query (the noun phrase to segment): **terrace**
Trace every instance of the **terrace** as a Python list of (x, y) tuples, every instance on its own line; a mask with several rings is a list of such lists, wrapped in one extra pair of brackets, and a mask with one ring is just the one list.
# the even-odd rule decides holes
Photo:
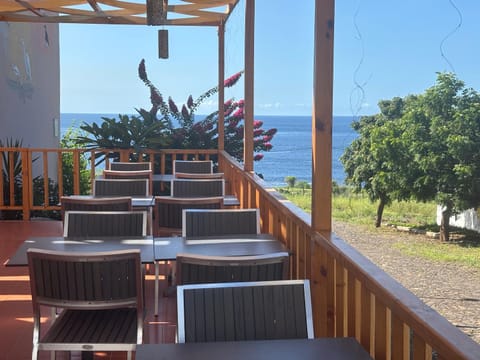
[[(233, 194), (239, 199), (241, 208), (260, 208), (261, 232), (271, 234), (283, 242), (292, 253), (289, 274), (291, 279), (310, 279), (311, 283), (315, 337), (355, 337), (374, 359), (431, 359), (433, 354), (440, 359), (476, 359), (480, 353), (480, 346), (469, 338), (350, 246), (331, 232), (331, 165), (333, 17), (334, 0), (316, 2), (314, 102), (312, 142), (313, 154), (313, 189), (312, 216), (308, 215), (286, 200), (273, 189), (267, 187), (253, 172), (253, 148), (251, 136), (245, 136), (245, 155), (243, 164), (238, 163), (223, 150), (223, 141), (219, 140), (219, 150), (147, 150), (141, 155), (152, 162), (155, 174), (166, 174), (173, 158), (215, 158), (218, 162), (218, 171), (225, 174), (227, 193)], [(0, 221), (0, 231), (3, 239), (0, 250), (2, 261), (7, 260), (23, 240), (31, 236), (62, 235), (61, 223), (57, 221), (39, 221), (31, 216), (33, 211), (59, 211), (59, 206), (50, 197), (48, 178), (56, 178), (62, 196), (62, 162), (66, 153), (72, 153), (74, 168), (72, 183), (74, 194), (80, 194), (80, 156), (85, 150), (14, 148), (0, 148), (10, 162), (1, 165), (10, 169), (8, 202), (5, 198), (3, 177), (0, 177), (0, 211), (17, 211), (22, 214), (23, 221)], [(8, 358), (28, 358), (31, 351), (31, 309), (27, 269), (2, 267), (0, 282), (2, 302), (1, 348)], [(66, 14), (60, 17), (25, 15), (19, 2), (18, 9), (4, 9), (0, 2), (0, 19), (4, 21), (79, 22), (120, 23), (120, 21), (138, 22), (139, 17), (116, 17), (93, 6), (94, 12)], [(147, 296), (146, 343), (174, 342), (176, 305), (172, 298), (161, 298), (160, 315), (157, 319), (151, 314), (153, 296)], [(245, 131), (253, 130), (253, 49), (245, 48)], [(196, 24), (222, 26), (228, 15), (203, 17), (197, 1), (189, 10)], [(33, 173), (39, 169), (43, 180), (42, 200), (34, 201)], [(14, 187), (14, 164), (17, 157), (21, 167), (21, 192)], [(90, 155), (97, 152), (118, 151), (121, 161), (129, 161), (130, 150), (98, 149)], [(253, 19), (254, 1), (247, 1), (246, 18)], [(246, 21), (246, 39), (254, 36), (253, 24)], [(91, 180), (96, 175), (95, 156), (90, 156)], [(223, 84), (223, 63), (219, 55), (219, 84)], [(216, 2), (228, 5), (230, 10), (236, 5), (236, 1)], [(153, 281), (147, 281), (147, 294), (152, 294)], [(170, 25), (181, 25), (188, 20), (171, 20)], [(49, 173), (50, 164), (57, 164), (57, 173)], [(35, 9), (32, 2), (29, 9), (35, 14), (44, 12)], [(219, 103), (223, 103), (223, 91), (219, 91)], [(142, 21), (167, 21), (161, 16), (158, 20), (147, 19)], [(141, 11), (131, 8), (124, 10), (133, 13)], [(218, 134), (223, 133), (221, 120)], [(33, 165), (33, 158), (41, 159)], [(168, 12), (177, 9), (169, 6)]]

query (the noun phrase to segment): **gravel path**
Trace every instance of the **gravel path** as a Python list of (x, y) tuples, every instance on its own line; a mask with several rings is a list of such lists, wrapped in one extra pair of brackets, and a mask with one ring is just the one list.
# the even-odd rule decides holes
[(433, 241), (423, 235), (416, 235), (383, 228), (377, 230), (355, 225), (334, 221), (333, 229), (336, 234), (350, 244), (425, 302), (476, 341), (480, 344), (480, 270), (469, 267), (451, 263), (429, 261), (420, 257), (405, 255), (393, 246), (393, 244), (423, 241)]

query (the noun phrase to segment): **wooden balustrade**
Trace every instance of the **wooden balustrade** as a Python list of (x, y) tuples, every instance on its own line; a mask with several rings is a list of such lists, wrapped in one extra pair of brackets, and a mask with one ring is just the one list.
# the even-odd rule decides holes
[[(269, 187), (255, 174), (243, 171), (243, 167), (224, 151), (210, 150), (146, 150), (137, 154), (130, 150), (32, 149), (0, 148), (3, 155), (0, 159), (4, 176), (0, 176), (0, 210), (12, 210), (21, 211), (25, 220), (29, 219), (31, 210), (60, 210), (58, 203), (51, 203), (49, 178), (59, 185), (58, 197), (63, 195), (66, 183), (73, 184), (73, 194), (80, 194), (80, 164), (82, 155), (89, 159), (90, 180), (94, 179), (102, 164), (96, 164), (99, 156), (118, 154), (118, 161), (150, 161), (155, 174), (170, 173), (173, 159), (218, 159), (218, 171), (224, 173), (226, 184), (226, 193), (236, 195), (242, 208), (260, 208), (261, 231), (272, 234), (286, 244), (291, 253), (290, 274), (291, 279), (309, 278), (311, 282), (315, 337), (331, 336), (338, 337), (351, 336), (356, 338), (374, 359), (418, 359), (431, 360), (434, 352), (436, 359), (479, 359), (480, 345), (476, 343), (350, 246), (332, 234), (322, 234), (313, 232), (310, 225), (310, 216)], [(70, 178), (63, 177), (63, 166), (69, 157), (73, 167)], [(40, 191), (41, 204), (34, 204), (34, 191)], [(35, 177), (41, 179), (41, 185), (33, 185)], [(50, 168), (56, 169), (52, 174)]]

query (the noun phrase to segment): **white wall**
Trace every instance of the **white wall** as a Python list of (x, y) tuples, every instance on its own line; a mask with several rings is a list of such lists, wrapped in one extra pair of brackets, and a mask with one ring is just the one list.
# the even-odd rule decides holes
[[(58, 24), (39, 24), (4, 22), (0, 22), (0, 140), (6, 145), (6, 139), (22, 140), (23, 147), (36, 148), (57, 148), (59, 144), (59, 133), (54, 131), (54, 123), (60, 119), (60, 85), (59, 30)], [(49, 165), (49, 177), (56, 178), (56, 162), (52, 161)], [(35, 161), (34, 171), (38, 174), (42, 167), (41, 161)]]
[[(455, 215), (450, 218), (450, 225), (462, 228), (473, 230), (480, 232), (479, 210), (470, 209), (460, 214)], [(441, 222), (442, 208), (441, 206), (437, 206), (437, 223), (439, 226)]]

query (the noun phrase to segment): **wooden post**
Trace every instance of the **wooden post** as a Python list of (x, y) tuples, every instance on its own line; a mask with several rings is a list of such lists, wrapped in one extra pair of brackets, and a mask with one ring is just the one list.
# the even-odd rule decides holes
[(254, 152), (253, 139), (254, 97), (254, 36), (255, 4), (255, 0), (246, 0), (245, 25), (245, 89), (244, 126), (244, 170), (248, 172), (253, 171), (253, 150)]
[(224, 104), (225, 100), (224, 89), (224, 84), (225, 52), (225, 35), (225, 28), (222, 22), (218, 27), (218, 85), (219, 89), (218, 94), (218, 125), (217, 123), (218, 131), (218, 150), (224, 150)]
[(314, 231), (331, 233), (332, 191), (332, 118), (333, 88), (333, 62), (334, 40), (334, 8), (335, 0), (316, 0), (315, 14), (314, 75), (313, 98), (312, 131), (312, 213), (311, 217), (312, 228)]

